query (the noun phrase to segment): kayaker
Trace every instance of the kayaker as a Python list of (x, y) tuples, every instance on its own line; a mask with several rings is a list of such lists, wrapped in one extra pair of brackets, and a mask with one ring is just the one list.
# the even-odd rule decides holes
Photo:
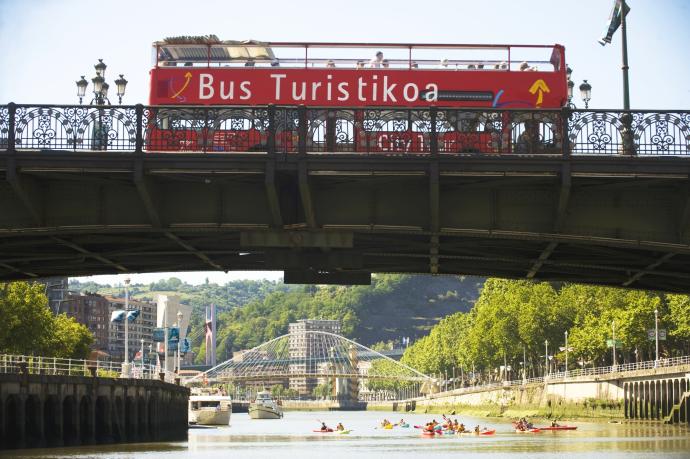
[(403, 426), (405, 423), (404, 419), (401, 419), (398, 424), (399, 426)]
[(322, 422), (321, 429), (321, 431), (328, 431), (329, 429), (325, 423), (326, 422)]
[(461, 433), (466, 431), (466, 429), (463, 423), (460, 423), (460, 424), (457, 430), (458, 432), (462, 432)]
[(555, 418), (553, 421), (552, 419), (551, 427), (559, 427), (559, 425), (556, 421)]
[(336, 430), (340, 431), (344, 431), (345, 429), (342, 423), (340, 422), (339, 422), (336, 428)]
[(434, 427), (433, 423), (426, 423), (424, 430), (428, 432), (432, 432), (434, 431)]
[(480, 428), (478, 424), (476, 427), (475, 425), (474, 432), (477, 434), (481, 433), (480, 432)]

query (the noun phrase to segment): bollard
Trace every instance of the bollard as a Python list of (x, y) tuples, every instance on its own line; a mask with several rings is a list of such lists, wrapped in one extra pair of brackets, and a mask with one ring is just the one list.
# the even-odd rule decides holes
[(159, 372), (159, 377), (160, 381), (164, 382), (165, 380), (165, 372)]

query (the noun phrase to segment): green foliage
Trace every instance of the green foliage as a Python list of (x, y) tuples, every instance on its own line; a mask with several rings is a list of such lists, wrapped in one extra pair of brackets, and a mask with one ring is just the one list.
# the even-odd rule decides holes
[(453, 368), (467, 371), (474, 366), (486, 374), (495, 374), (497, 368), (507, 362), (514, 369), (512, 376), (517, 378), (523, 361), (523, 351), (527, 358), (528, 376), (542, 375), (546, 340), (556, 364), (562, 369), (565, 358), (565, 332), (568, 330), (569, 366), (610, 364), (611, 352), (605, 342), (613, 337), (612, 323), (615, 323), (615, 336), (622, 344), (618, 360), (634, 361), (634, 353), (637, 349), (639, 359), (652, 359), (653, 343), (647, 339), (647, 329), (654, 328), (654, 310), (658, 310), (661, 318), (660, 325), (669, 328), (669, 338), (663, 351), (668, 354), (687, 352), (690, 335), (690, 297), (679, 295), (663, 295), (644, 291), (570, 284), (563, 285), (559, 290), (549, 283), (488, 279), (473, 309), (468, 313), (459, 313), (446, 317), (423, 338), (418, 340), (406, 350), (401, 361), (427, 374), (450, 374)]
[(332, 396), (333, 388), (330, 378), (328, 381), (322, 384), (316, 385), (312, 391), (313, 396), (321, 398), (326, 398)]
[[(411, 383), (395, 379), (398, 377), (407, 377), (412, 376), (410, 371), (402, 367), (396, 362), (386, 359), (377, 359), (372, 362), (368, 374), (371, 379), (367, 379), (367, 385), (370, 390), (389, 390), (393, 391), (398, 390), (410, 385)], [(392, 379), (384, 379), (389, 376)]]
[(41, 284), (22, 282), (0, 284), (0, 340), (0, 353), (34, 355), (50, 357), (75, 358), (87, 358), (94, 337), (85, 326), (78, 323), (65, 315), (53, 316), (47, 305), (47, 299), (44, 293), (44, 288)]

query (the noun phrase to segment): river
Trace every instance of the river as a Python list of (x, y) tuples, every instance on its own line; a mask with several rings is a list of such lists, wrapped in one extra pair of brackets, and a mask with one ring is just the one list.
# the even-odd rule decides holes
[[(0, 452), (0, 457), (45, 458), (142, 458), (153, 459), (192, 458), (217, 459), (242, 458), (312, 458), (327, 459), (448, 457), (452, 456), (473, 457), (490, 455), (497, 458), (551, 458), (556, 457), (626, 459), (656, 457), (690, 458), (690, 430), (684, 427), (649, 424), (620, 424), (576, 422), (577, 431), (545, 432), (530, 434), (516, 434), (508, 421), (457, 416), (467, 426), (481, 425), (497, 429), (494, 437), (459, 436), (423, 437), (415, 428), (384, 430), (376, 427), (379, 421), (385, 417), (395, 422), (402, 417), (412, 426), (441, 416), (378, 412), (286, 412), (283, 420), (250, 420), (247, 414), (233, 414), (230, 427), (203, 429), (189, 429), (188, 442), (133, 444), (10, 451)], [(340, 422), (353, 431), (348, 435), (312, 433), (319, 427), (318, 419), (332, 426)]]

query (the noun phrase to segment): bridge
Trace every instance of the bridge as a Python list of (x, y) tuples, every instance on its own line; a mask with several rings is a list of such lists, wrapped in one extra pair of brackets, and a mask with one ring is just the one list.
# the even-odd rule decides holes
[(0, 281), (44, 276), (194, 270), (283, 270), (286, 283), (368, 283), (372, 272), (459, 274), (576, 282), (680, 292), (690, 290), (690, 111), (521, 110), (475, 109), (420, 109), (261, 107), (56, 106), (8, 104), (0, 107)]
[(401, 398), (402, 393), (412, 396), (436, 390), (436, 383), (433, 378), (387, 356), (340, 335), (322, 331), (299, 331), (280, 336), (249, 350), (245, 351), (218, 365), (185, 381), (187, 385), (232, 384), (235, 390), (234, 399), (241, 398), (258, 390), (280, 386), (279, 393), (290, 393), (292, 397), (312, 397), (318, 394), (342, 400), (357, 401), (370, 392), (387, 391)]

